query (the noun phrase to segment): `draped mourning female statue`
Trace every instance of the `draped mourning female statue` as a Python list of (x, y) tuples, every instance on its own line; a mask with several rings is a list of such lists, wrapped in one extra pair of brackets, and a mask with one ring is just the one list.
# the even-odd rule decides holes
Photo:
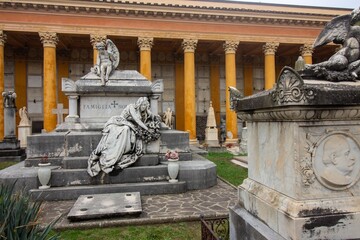
[(123, 169), (132, 164), (144, 154), (144, 143), (156, 140), (160, 137), (160, 116), (151, 114), (149, 100), (145, 97), (140, 97), (135, 104), (130, 104), (124, 109), (120, 115), (111, 117), (106, 123), (102, 133), (103, 135), (96, 149), (91, 154), (88, 160), (88, 170), (89, 175), (94, 176), (98, 175), (102, 171), (106, 173), (110, 173), (115, 169)]

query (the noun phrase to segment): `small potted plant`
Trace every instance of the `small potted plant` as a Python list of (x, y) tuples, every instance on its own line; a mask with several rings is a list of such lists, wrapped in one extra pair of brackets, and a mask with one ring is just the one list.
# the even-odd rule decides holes
[(169, 180), (170, 183), (175, 183), (179, 181), (175, 178), (177, 178), (179, 171), (179, 165), (178, 161), (179, 159), (179, 155), (177, 151), (175, 150), (168, 150), (166, 154), (165, 153), (165, 158), (168, 162), (168, 171), (170, 179)]
[(50, 180), (51, 176), (51, 172), (50, 163), (48, 160), (48, 156), (46, 155), (42, 157), (41, 157), (40, 161), (38, 165), (39, 166), (38, 173), (38, 178), (41, 184), (41, 186), (39, 186), (39, 189), (47, 189), (51, 187), (48, 184)]

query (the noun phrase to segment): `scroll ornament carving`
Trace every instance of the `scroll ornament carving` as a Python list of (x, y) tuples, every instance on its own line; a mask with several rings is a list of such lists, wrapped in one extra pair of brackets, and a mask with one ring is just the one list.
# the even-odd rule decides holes
[(76, 90), (76, 85), (75, 81), (72, 80), (67, 78), (63, 78), (62, 81), (62, 91), (67, 92), (75, 92)]
[(7, 38), (7, 35), (2, 31), (0, 31), (0, 44), (2, 47), (5, 43)]
[(139, 37), (137, 41), (138, 47), (139, 45), (140, 50), (151, 50), (151, 49), (153, 45), (153, 38), (147, 37)]
[(90, 43), (92, 44), (93, 48), (96, 48), (96, 44), (100, 42), (104, 43), (105, 45), (106, 43), (107, 35), (101, 35), (95, 34), (91, 34), (90, 37)]
[(314, 91), (310, 89), (304, 89), (304, 83), (302, 79), (297, 72), (292, 69), (288, 67), (284, 67), (281, 73), (278, 81), (276, 86), (276, 90), (272, 93), (272, 97), (273, 101), (279, 103), (277, 104), (282, 104), (290, 102), (302, 103), (306, 103), (309, 99), (314, 99), (315, 95)]
[(314, 149), (313, 143), (312, 143), (309, 141), (307, 141), (307, 145), (306, 149), (307, 151), (306, 156), (303, 157), (300, 161), (300, 171), (302, 179), (302, 182), (305, 187), (308, 187), (315, 182), (315, 176), (314, 171), (312, 167), (312, 164), (311, 157), (313, 153)]
[(157, 79), (155, 82), (154, 80), (151, 86), (152, 92), (155, 93), (162, 93), (164, 90), (163, 80), (161, 79)]
[(55, 47), (59, 40), (56, 33), (50, 32), (40, 32), (39, 34), (41, 42), (43, 43), (44, 47)]
[(263, 45), (263, 51), (265, 55), (274, 55), (276, 52), (279, 45), (279, 43), (275, 42), (270, 42)]
[(184, 52), (194, 52), (196, 48), (198, 40), (194, 39), (184, 39), (182, 43), (182, 45)]
[(225, 51), (225, 53), (235, 53), (239, 44), (239, 42), (237, 41), (226, 41), (223, 46)]

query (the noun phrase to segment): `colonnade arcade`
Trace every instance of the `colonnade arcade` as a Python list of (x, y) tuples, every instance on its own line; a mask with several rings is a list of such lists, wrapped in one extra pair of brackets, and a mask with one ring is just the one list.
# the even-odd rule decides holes
[[(53, 131), (56, 126), (56, 115), (51, 112), (57, 107), (57, 103), (63, 103), (66, 109), (68, 105), (68, 100), (61, 91), (61, 77), (67, 77), (76, 80), (90, 71), (97, 56), (96, 43), (110, 39), (115, 43), (120, 52), (120, 60), (119, 69), (137, 70), (150, 80), (163, 79), (165, 91), (159, 102), (159, 113), (164, 112), (167, 108), (171, 108), (175, 116), (176, 129), (189, 131), (191, 142), (197, 142), (199, 134), (205, 127), (204, 119), (211, 100), (215, 111), (218, 125), (221, 117), (226, 119), (227, 142), (236, 142), (238, 138), (238, 128), (236, 114), (230, 110), (228, 86), (236, 87), (243, 92), (245, 96), (267, 89), (272, 88), (281, 69), (284, 65), (293, 66), (299, 55), (302, 55), (306, 63), (318, 62), (329, 57), (335, 50), (335, 45), (326, 47), (319, 51), (313, 51), (311, 43), (253, 42), (244, 42), (239, 39), (219, 41), (213, 41), (197, 39), (193, 37), (185, 39), (160, 39), (149, 36), (141, 36), (127, 37), (93, 34), (85, 35), (63, 34), (51, 32), (13, 32), (0, 30), (0, 91), (7, 90), (14, 90), (17, 94), (16, 104), (18, 108), (26, 106), (34, 125), (39, 124), (38, 128), (42, 128), (46, 131)], [(0, 137), (2, 140), (4, 126), (3, 109), (0, 110)]]

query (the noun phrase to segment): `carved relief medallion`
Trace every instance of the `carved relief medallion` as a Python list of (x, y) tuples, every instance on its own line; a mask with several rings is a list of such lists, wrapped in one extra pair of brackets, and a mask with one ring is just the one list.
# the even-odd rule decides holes
[(314, 149), (313, 161), (312, 162), (315, 175), (319, 182), (326, 187), (335, 190), (342, 190), (350, 187), (357, 182), (359, 178), (360, 168), (360, 148), (358, 143), (352, 135), (344, 132), (332, 132), (320, 138), (317, 142)]

